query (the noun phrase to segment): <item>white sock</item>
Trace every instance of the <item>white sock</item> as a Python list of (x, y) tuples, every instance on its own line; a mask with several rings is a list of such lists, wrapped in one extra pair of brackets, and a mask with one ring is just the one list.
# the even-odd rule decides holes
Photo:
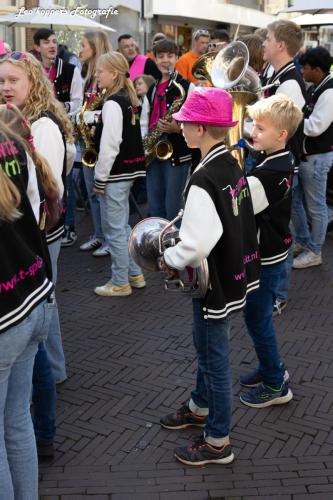
[(212, 446), (220, 448), (229, 443), (229, 436), (226, 436), (222, 438), (215, 438), (210, 436), (206, 436), (205, 434), (205, 441)]
[(199, 416), (207, 416), (209, 412), (208, 408), (201, 408), (196, 405), (192, 399), (190, 399), (189, 406), (190, 411), (196, 415)]

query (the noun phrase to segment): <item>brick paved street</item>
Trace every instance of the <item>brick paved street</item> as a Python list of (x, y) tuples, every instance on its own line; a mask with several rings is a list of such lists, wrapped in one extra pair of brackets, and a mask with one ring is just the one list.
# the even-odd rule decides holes
[[(333, 499), (333, 292), (333, 232), (325, 244), (323, 267), (293, 272), (293, 284), (289, 307), (276, 322), (283, 357), (290, 373), (294, 400), (287, 405), (259, 410), (244, 407), (239, 401), (238, 376), (255, 366), (255, 356), (240, 315), (233, 317), (231, 348), (234, 394), (233, 428), (231, 434), (236, 460), (229, 466), (212, 465), (205, 468), (191, 468), (177, 463), (173, 457), (173, 448), (184, 443), (199, 430), (168, 431), (160, 429), (158, 417), (178, 407), (187, 397), (195, 379), (195, 363), (191, 337), (190, 300), (175, 294), (164, 294), (160, 275), (147, 275), (147, 289), (135, 290), (130, 298), (100, 298), (93, 294), (94, 286), (104, 284), (109, 278), (109, 258), (97, 258), (79, 251), (78, 246), (61, 250), (60, 273), (57, 295), (60, 309), (69, 380), (58, 388), (56, 455), (53, 461), (40, 466), (40, 499), (55, 500), (77, 500), (82, 499), (111, 500), (252, 500), (256, 498), (274, 500)], [(89, 234), (88, 218), (78, 213), (80, 242)]]

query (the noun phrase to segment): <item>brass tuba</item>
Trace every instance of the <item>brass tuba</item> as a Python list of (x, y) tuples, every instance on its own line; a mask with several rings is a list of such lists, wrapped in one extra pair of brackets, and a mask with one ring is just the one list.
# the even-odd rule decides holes
[(243, 137), (243, 131), (245, 112), (246, 106), (253, 103), (258, 99), (258, 95), (269, 87), (279, 85), (279, 80), (262, 88), (259, 76), (254, 69), (249, 66), (249, 52), (247, 47), (242, 41), (234, 41), (219, 51), (210, 52), (201, 56), (197, 62), (193, 66), (192, 73), (200, 82), (208, 81), (215, 87), (228, 91), (231, 95), (233, 99), (233, 118), (239, 122), (235, 127), (230, 128), (227, 141), (231, 152), (242, 167), (244, 166), (245, 154), (244, 148), (249, 146), (239, 146)]
[[(138, 223), (132, 230), (129, 239), (128, 247), (130, 255), (139, 266), (148, 271), (160, 271), (159, 260), (163, 255), (165, 250), (170, 247), (176, 245), (179, 241), (179, 230), (175, 224), (183, 215), (182, 209), (176, 218), (170, 222), (165, 219), (154, 217), (147, 218)], [(207, 293), (209, 286), (209, 272), (207, 259), (203, 259), (197, 268), (188, 267), (182, 271), (178, 271), (177, 277), (164, 279), (164, 286), (167, 291), (182, 292), (192, 297), (203, 298)]]
[[(245, 112), (246, 106), (254, 102), (258, 99), (257, 93), (260, 88), (260, 80), (257, 74), (249, 65), (249, 52), (247, 46), (242, 42), (236, 41), (229, 44), (217, 54), (213, 62), (211, 70), (211, 79), (214, 86), (230, 92), (233, 100), (233, 119), (239, 121), (235, 127), (230, 128), (228, 136), (228, 145), (231, 146), (238, 143), (243, 136), (243, 131)], [(243, 168), (245, 159), (245, 153), (243, 148), (233, 149), (231, 153), (238, 161)]]
[(87, 111), (93, 111), (98, 109), (102, 104), (105, 97), (106, 91), (104, 88), (98, 97), (97, 95), (94, 100), (89, 104), (89, 96), (84, 104), (81, 109), (78, 120), (78, 129), (83, 140), (86, 148), (82, 154), (82, 163), (86, 166), (90, 168), (94, 168), (97, 162), (98, 155), (94, 145), (94, 141), (92, 133), (92, 127), (87, 124), (84, 119), (84, 113)]
[[(171, 142), (165, 139), (159, 140), (160, 137), (163, 133), (159, 129), (157, 124), (147, 135), (143, 140), (143, 145), (146, 157), (146, 167), (156, 158), (160, 160), (167, 160), (173, 155), (173, 148)], [(175, 86), (180, 91), (180, 98), (173, 101), (168, 111), (164, 114), (163, 119), (168, 121), (172, 119), (172, 114), (176, 113), (182, 105), (186, 97), (185, 89), (176, 80), (177, 73), (175, 72), (171, 80), (171, 84)]]
[(211, 75), (213, 62), (218, 53), (219, 52), (215, 50), (207, 53), (201, 56), (194, 64), (191, 71), (193, 76), (197, 79), (199, 83), (206, 83), (207, 81), (212, 85)]

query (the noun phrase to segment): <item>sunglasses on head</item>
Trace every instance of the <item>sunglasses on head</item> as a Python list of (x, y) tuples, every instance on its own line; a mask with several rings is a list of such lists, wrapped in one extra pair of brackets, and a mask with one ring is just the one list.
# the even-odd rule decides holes
[(25, 52), (14, 51), (12, 52), (8, 52), (6, 56), (7, 58), (19, 61), (20, 60), (24, 60), (29, 58)]
[(193, 34), (193, 38), (196, 39), (200, 37), (201, 36), (211, 37), (210, 36), (210, 35), (208, 31), (207, 30), (199, 29), (201, 30), (196, 30)]

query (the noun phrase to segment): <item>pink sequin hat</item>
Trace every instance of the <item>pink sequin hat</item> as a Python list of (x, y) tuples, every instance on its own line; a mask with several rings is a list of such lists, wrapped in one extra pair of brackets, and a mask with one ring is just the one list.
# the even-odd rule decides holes
[(239, 121), (233, 121), (232, 116), (232, 96), (227, 92), (218, 88), (208, 87), (196, 87), (190, 94), (181, 108), (180, 111), (172, 115), (175, 120), (179, 122), (186, 122), (219, 127), (234, 127)]

